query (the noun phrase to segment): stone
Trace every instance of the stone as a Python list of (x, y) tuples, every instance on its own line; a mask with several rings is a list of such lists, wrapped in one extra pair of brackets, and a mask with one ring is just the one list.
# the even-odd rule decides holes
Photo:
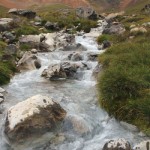
[(78, 17), (91, 19), (92, 20), (96, 20), (100, 17), (99, 16), (96, 12), (96, 11), (89, 7), (80, 7), (76, 9), (76, 14)]
[(65, 51), (86, 51), (87, 50), (82, 44), (78, 43), (76, 44), (68, 44), (65, 46), (64, 46), (62, 50)]
[(104, 40), (102, 44), (102, 49), (105, 49), (110, 47), (111, 45), (110, 41), (106, 40)]
[(96, 64), (98, 65), (94, 68), (92, 75), (96, 78), (97, 78), (99, 73), (101, 70), (102, 66), (100, 64)]
[(40, 95), (36, 95), (24, 101), (20, 102), (14, 106), (11, 107), (7, 112), (6, 120), (5, 125), (5, 133), (10, 141), (15, 142), (22, 142), (26, 139), (32, 136), (40, 135), (50, 131), (51, 132), (63, 121), (66, 115), (66, 111), (57, 103), (52, 99), (48, 97)]
[(89, 131), (90, 133), (90, 126), (89, 128), (88, 124), (85, 119), (80, 116), (72, 115), (68, 115), (65, 120), (64, 123), (64, 130), (68, 130), (66, 131), (71, 130), (72, 130), (78, 134), (82, 134), (80, 135), (87, 134)]
[(136, 28), (132, 28), (130, 31), (131, 34), (146, 33), (147, 33), (147, 30), (143, 27), (134, 27)]
[(58, 23), (53, 23), (48, 21), (47, 23), (46, 21), (45, 27), (46, 29), (51, 30), (59, 30), (59, 28)]
[(150, 148), (150, 140), (146, 140), (148, 141), (144, 141), (135, 146), (134, 146), (133, 150), (149, 150)]
[(95, 52), (92, 52), (88, 53), (88, 60), (92, 61), (96, 61), (98, 58), (99, 53)]
[(34, 25), (37, 26), (42, 26), (42, 23), (40, 22), (34, 22)]
[(142, 26), (146, 27), (150, 27), (150, 22), (145, 22), (147, 23), (143, 23)]
[(109, 24), (104, 28), (103, 33), (104, 34), (123, 34), (125, 32), (125, 28), (123, 24), (116, 24), (118, 25), (114, 24)]
[(18, 62), (17, 66), (19, 70), (26, 70), (39, 69), (41, 66), (41, 62), (36, 55), (32, 54), (29, 50), (29, 52), (25, 52), (23, 56)]
[(0, 32), (6, 31), (11, 29), (12, 28), (11, 24), (15, 21), (11, 18), (0, 18)]
[(6, 53), (10, 55), (16, 54), (18, 50), (17, 46), (14, 44), (11, 44), (7, 45), (5, 49), (5, 53)]
[(119, 139), (115, 140), (111, 140), (105, 144), (102, 150), (131, 150), (131, 147), (129, 142), (124, 139)]
[(8, 12), (8, 13), (16, 15), (25, 17), (29, 19), (32, 19), (36, 17), (36, 12), (34, 12), (30, 10), (19, 9), (13, 8), (14, 9), (10, 9)]
[(15, 40), (16, 38), (17, 37), (10, 32), (6, 31), (2, 33), (2, 36), (4, 40), (8, 43), (13, 43)]
[(41, 76), (46, 77), (44, 78), (48, 78), (53, 81), (53, 80), (66, 79), (76, 79), (77, 77), (77, 70), (79, 69), (83, 70), (86, 69), (86, 70), (88, 69), (88, 65), (83, 63), (77, 63), (65, 62), (61, 62), (63, 63), (55, 64), (51, 64), (48, 68), (43, 71)]
[(4, 98), (0, 98), (0, 104), (4, 102)]
[(0, 87), (0, 93), (4, 93), (6, 91), (4, 89)]
[(38, 50), (37, 52), (37, 49), (33, 49), (30, 51), (34, 54), (37, 54)]
[(79, 61), (83, 60), (83, 58), (81, 54), (77, 52), (75, 52), (71, 54), (68, 56), (69, 61), (70, 60), (75, 61)]
[(145, 7), (140, 10), (145, 13), (150, 14), (150, 4), (146, 4), (147, 5), (143, 6)]

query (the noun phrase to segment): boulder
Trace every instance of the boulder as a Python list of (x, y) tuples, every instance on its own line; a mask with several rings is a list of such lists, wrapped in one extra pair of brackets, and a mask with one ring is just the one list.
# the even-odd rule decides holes
[(73, 44), (68, 44), (65, 46), (64, 46), (62, 50), (65, 51), (86, 51), (87, 49), (81, 44), (79, 43), (75, 44), (77, 43)]
[(79, 61), (83, 60), (83, 58), (81, 54), (77, 52), (75, 52), (71, 54), (68, 56), (69, 61), (70, 60), (75, 61)]
[(98, 58), (99, 53), (95, 52), (92, 52), (88, 53), (88, 60), (92, 61), (96, 61)]
[(144, 7), (144, 9), (143, 7), (141, 11), (145, 13), (150, 14), (150, 4), (146, 4)]
[(104, 28), (103, 33), (104, 34), (121, 34), (125, 32), (125, 26), (124, 28), (123, 24), (109, 24)]
[(0, 105), (3, 101), (4, 103), (4, 96), (1, 92), (0, 94)]
[(51, 64), (48, 68), (43, 71), (41, 76), (46, 77), (44, 78), (48, 78), (53, 81), (53, 80), (66, 79), (76, 79), (78, 74), (77, 73), (78, 69), (83, 70), (87, 70), (89, 69), (88, 65), (82, 62), (80, 63), (79, 63), (63, 62), (62, 63), (56, 64)]
[(133, 150), (149, 150), (150, 148), (150, 140), (146, 140), (148, 141), (144, 141), (134, 147)]
[(8, 43), (13, 43), (15, 40), (16, 38), (17, 37), (10, 32), (6, 31), (2, 33), (3, 40), (4, 40)]
[(0, 18), (0, 32), (10, 30), (12, 28), (11, 24), (15, 21), (11, 18)]
[(143, 27), (134, 27), (136, 28), (132, 28), (130, 31), (130, 33), (134, 35), (134, 34), (143, 33), (147, 33), (147, 30)]
[(17, 46), (14, 44), (9, 44), (7, 47), (6, 45), (5, 52), (6, 53), (10, 55), (16, 54), (18, 50)]
[(96, 11), (91, 8), (87, 7), (81, 7), (76, 9), (76, 14), (78, 17), (91, 19), (92, 20), (97, 20), (99, 17), (99, 15), (95, 12)]
[(35, 55), (30, 52), (25, 52), (22, 58), (19, 60), (17, 65), (18, 69), (22, 70), (26, 70), (39, 69), (41, 66), (41, 62), (36, 55)]
[(119, 139), (115, 140), (111, 140), (105, 144), (102, 150), (131, 150), (131, 147), (129, 142), (124, 139)]
[(150, 22), (146, 22), (146, 23), (141, 24), (145, 27), (150, 27)]
[(72, 130), (78, 134), (82, 134), (80, 135), (85, 134), (89, 132), (90, 132), (90, 126), (89, 128), (88, 124), (84, 118), (80, 116), (72, 115), (68, 115), (65, 120), (64, 123), (64, 130), (68, 130), (66, 131), (71, 130)]
[(111, 46), (111, 42), (107, 40), (104, 40), (102, 44), (102, 49), (105, 49), (110, 47)]
[(8, 111), (7, 113), (5, 125), (5, 133), (11, 142), (22, 142), (26, 139), (32, 136), (36, 135), (40, 135), (48, 131), (53, 131), (60, 123), (64, 119), (66, 115), (66, 111), (57, 103), (53, 101), (54, 100), (50, 98), (45, 96), (40, 95), (36, 95), (11, 107)]
[(59, 28), (58, 23), (53, 23), (48, 21), (47, 23), (46, 21), (45, 27), (46, 29), (51, 30), (59, 30)]
[(34, 12), (30, 10), (19, 9), (13, 8), (14, 9), (10, 9), (8, 12), (8, 13), (20, 16), (25, 17), (29, 19), (32, 19), (36, 17), (36, 12)]
[(96, 78), (97, 78), (99, 73), (101, 69), (102, 68), (100, 64), (96, 64), (98, 65), (94, 68), (92, 75)]
[(37, 54), (38, 50), (37, 52), (37, 49), (33, 49), (30, 51), (34, 54)]
[(0, 87), (0, 93), (4, 93), (6, 91), (4, 89)]

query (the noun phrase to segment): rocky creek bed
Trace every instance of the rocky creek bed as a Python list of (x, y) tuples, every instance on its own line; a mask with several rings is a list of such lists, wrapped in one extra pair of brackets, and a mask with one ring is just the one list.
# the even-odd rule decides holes
[[(95, 37), (102, 32), (102, 27), (92, 30), (91, 33), (78, 36), (75, 36), (75, 40), (71, 40), (72, 45), (66, 45), (60, 40), (59, 46), (55, 44), (55, 49), (51, 52), (38, 53), (35, 57), (28, 55), (28, 59), (24, 59), (20, 64), (23, 66), (29, 64), (24, 61), (31, 62), (30, 67), (25, 68), (32, 70), (27, 70), (15, 75), (9, 84), (3, 87), (7, 92), (5, 95), (5, 101), (1, 106), (2, 112), (0, 115), (0, 126), (1, 130), (0, 135), (0, 150), (64, 150), (62, 149), (71, 150), (103, 150), (111, 150), (109, 143), (104, 146), (105, 143), (113, 139), (123, 138), (130, 142), (131, 148), (140, 142), (149, 139), (132, 126), (130, 128), (127, 124), (118, 122), (113, 118), (109, 117), (107, 113), (99, 107), (96, 89), (96, 80), (93, 73), (98, 64), (97, 59), (97, 55), (105, 51), (99, 50), (96, 42)], [(15, 118), (19, 117), (13, 114), (16, 108), (20, 110), (19, 106), (24, 106), (30, 103), (39, 108), (38, 101), (29, 103), (31, 99), (40, 99), (38, 96), (35, 98), (31, 97), (39, 94), (53, 99), (65, 110), (62, 110), (63, 116), (60, 123), (55, 122), (55, 128), (54, 128), (45, 134), (38, 134), (35, 136), (30, 135), (27, 139), (21, 141), (21, 144), (16, 137), (16, 134), (10, 134), (15, 137), (13, 142), (8, 142), (7, 136), (3, 133), (9, 134), (10, 129), (6, 128), (11, 121), (13, 115)], [(35, 64), (31, 58), (37, 59), (37, 56), (40, 61), (40, 67), (33, 67)], [(127, 146), (122, 150), (130, 150), (130, 146), (123, 140), (117, 140)], [(53, 43), (54, 42), (51, 37), (47, 37), (47, 42)], [(59, 115), (57, 111), (53, 111), (58, 115), (55, 119), (51, 119), (56, 121)], [(44, 100), (41, 105), (46, 108)], [(112, 146), (117, 144), (115, 142), (111, 141)], [(28, 102), (21, 103), (28, 98)], [(18, 139), (25, 138), (19, 135)], [(35, 108), (33, 112), (40, 111)], [(18, 132), (24, 132), (27, 130), (20, 130)], [(28, 109), (24, 108), (24, 110), (29, 111), (29, 106)], [(47, 100), (52, 104), (52, 100)], [(5, 124), (6, 116), (7, 118), (7, 123)], [(33, 125), (37, 125), (36, 120)], [(48, 122), (44, 121), (46, 127), (47, 123)], [(34, 129), (29, 126), (30, 130)], [(33, 133), (38, 132), (36, 129)], [(6, 112), (9, 108), (9, 113)], [(54, 110), (59, 108), (57, 106)], [(31, 120), (36, 118), (32, 117)], [(26, 123), (29, 124), (30, 120)]]

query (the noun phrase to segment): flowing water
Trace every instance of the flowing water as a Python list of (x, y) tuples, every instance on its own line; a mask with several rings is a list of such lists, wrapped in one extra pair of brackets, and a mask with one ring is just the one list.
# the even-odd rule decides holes
[(4, 87), (7, 90), (6, 99), (3, 105), (3, 109), (6, 110), (10, 107), (34, 95), (39, 94), (45, 95), (54, 98), (67, 112), (67, 118), (73, 119), (74, 125), (73, 125), (66, 119), (61, 126), (57, 130), (52, 133), (48, 133), (40, 137), (37, 137), (28, 141), (22, 145), (14, 145), (8, 146), (3, 131), (4, 127), (3, 126), (6, 112), (0, 115), (0, 126), (1, 130), (0, 139), (0, 150), (61, 150), (100, 150), (106, 142), (111, 139), (118, 138), (124, 138), (131, 142), (133, 145), (144, 139), (137, 134), (139, 133), (133, 133), (123, 128), (114, 118), (110, 118), (106, 112), (100, 108), (98, 104), (98, 100), (96, 90), (96, 82), (92, 75), (93, 70), (96, 66), (98, 62), (91, 61), (87, 61), (87, 53), (92, 51), (99, 53), (104, 52), (98, 50), (96, 43), (92, 37), (88, 37), (76, 36), (76, 42), (80, 43), (86, 47), (88, 51), (82, 51), (81, 53), (84, 57), (84, 62), (86, 62), (90, 68), (90, 70), (79, 71), (80, 77), (78, 80), (69, 80), (53, 81), (53, 82), (41, 77), (42, 72), (49, 64), (61, 62), (67, 60), (68, 55), (73, 52), (56, 51), (49, 53), (42, 53), (38, 54), (38, 55), (42, 62), (42, 67), (38, 70), (34, 70), (20, 73), (14, 76), (9, 84)]

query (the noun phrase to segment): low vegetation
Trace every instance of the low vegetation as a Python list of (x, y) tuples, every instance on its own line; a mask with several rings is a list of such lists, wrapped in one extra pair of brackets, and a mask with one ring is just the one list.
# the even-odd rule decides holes
[(147, 15), (142, 15), (140, 11), (139, 14), (136, 14), (136, 19), (132, 18), (128, 19), (123, 17), (119, 17), (120, 21), (126, 26), (128, 26), (125, 33), (121, 36), (115, 35), (104, 35), (100, 36), (97, 40), (100, 45), (104, 40), (108, 40), (112, 42), (112, 47), (108, 48), (105, 53), (99, 56), (99, 61), (103, 66), (103, 71), (100, 73), (98, 81), (98, 88), (101, 106), (106, 109), (109, 114), (116, 117), (118, 120), (122, 120), (137, 126), (148, 135), (150, 135), (150, 45), (149, 41), (150, 37), (150, 30), (149, 26), (144, 28), (148, 31), (144, 33), (139, 32), (133, 35), (130, 31), (130, 27), (133, 23), (137, 26), (141, 26), (147, 19)]
[(15, 65), (15, 61), (14, 63), (15, 56), (11, 56), (11, 58), (7, 59), (9, 60), (3, 58), (5, 54), (5, 50), (6, 44), (4, 42), (0, 41), (0, 85), (8, 83), (11, 77), (16, 70)]

